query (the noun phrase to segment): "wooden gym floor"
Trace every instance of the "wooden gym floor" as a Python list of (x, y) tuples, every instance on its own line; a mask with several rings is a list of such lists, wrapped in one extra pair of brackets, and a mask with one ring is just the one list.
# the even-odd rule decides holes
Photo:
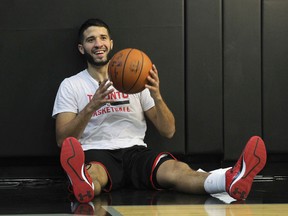
[[(205, 215), (209, 216), (248, 215), (287, 215), (288, 209), (288, 178), (286, 174), (287, 163), (277, 163), (266, 168), (255, 178), (249, 197), (244, 201), (238, 202), (232, 199), (224, 193), (213, 196), (205, 195), (192, 195), (169, 191), (137, 191), (129, 189), (125, 189), (102, 194), (94, 199), (92, 203), (82, 204), (77, 203), (67, 190), (66, 178), (59, 174), (61, 170), (55, 170), (45, 167), (41, 167), (42, 173), (49, 171), (49, 178), (44, 175), (39, 174), (38, 178), (29, 176), (29, 172), (35, 172), (28, 168), (24, 167), (18, 168), (17, 178), (11, 174), (11, 167), (0, 167), (0, 214), (3, 215), (69, 215), (75, 214), (80, 215), (111, 215), (115, 216), (124, 215)], [(25, 178), (19, 178), (19, 169), (21, 172)]]

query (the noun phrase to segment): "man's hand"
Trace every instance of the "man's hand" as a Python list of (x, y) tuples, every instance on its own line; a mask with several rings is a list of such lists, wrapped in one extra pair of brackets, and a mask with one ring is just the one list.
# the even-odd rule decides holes
[(155, 65), (153, 63), (152, 68), (149, 72), (149, 76), (147, 78), (149, 83), (144, 86), (150, 90), (151, 97), (156, 101), (162, 99), (160, 92), (160, 82), (158, 74), (158, 72)]
[(89, 103), (89, 108), (95, 111), (104, 105), (108, 103), (112, 103), (114, 100), (108, 98), (107, 96), (113, 92), (115, 90), (113, 89), (109, 89), (112, 85), (113, 83), (109, 81), (107, 83), (108, 79), (106, 79), (101, 82), (98, 83), (100, 83), (99, 87), (96, 91), (94, 95)]

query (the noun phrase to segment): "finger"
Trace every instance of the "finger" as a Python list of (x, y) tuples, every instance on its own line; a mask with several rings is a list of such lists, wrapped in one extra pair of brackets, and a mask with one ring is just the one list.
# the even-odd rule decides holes
[(155, 73), (156, 72), (151, 70), (149, 76), (147, 78), (150, 83), (158, 83), (159, 82), (159, 78), (157, 74)]
[(106, 84), (107, 80), (108, 79), (103, 79), (105, 80), (99, 80), (98, 85), (99, 83), (99, 87), (102, 87)]
[(106, 91), (108, 90), (106, 89), (110, 89), (108, 88), (114, 84), (110, 81), (108, 83), (107, 81), (109, 80), (103, 80), (100, 85), (98, 89), (101, 93), (102, 93)]
[(103, 88), (106, 92), (113, 84), (110, 80), (108, 83), (107, 82)]
[(103, 92), (100, 92), (99, 95), (101, 99), (104, 99), (105, 98), (114, 91), (114, 89), (110, 89)]

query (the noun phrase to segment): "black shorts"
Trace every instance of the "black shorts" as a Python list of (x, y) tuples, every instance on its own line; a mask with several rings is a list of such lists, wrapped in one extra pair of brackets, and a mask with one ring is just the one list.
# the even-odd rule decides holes
[(156, 173), (158, 168), (164, 161), (174, 159), (172, 160), (177, 160), (171, 153), (167, 152), (156, 152), (144, 146), (133, 146), (133, 147), (115, 150), (91, 150), (85, 151), (85, 163), (96, 163), (102, 165), (106, 171), (109, 179), (109, 182), (105, 189), (107, 191), (113, 190), (125, 187), (133, 188), (138, 189), (165, 189), (160, 187), (156, 180)]

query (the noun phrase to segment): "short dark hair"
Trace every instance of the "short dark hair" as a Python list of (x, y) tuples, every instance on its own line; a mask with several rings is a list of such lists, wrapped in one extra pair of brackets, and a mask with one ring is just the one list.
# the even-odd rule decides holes
[(102, 27), (106, 28), (109, 36), (111, 39), (111, 32), (109, 27), (105, 22), (100, 19), (95, 18), (91, 18), (91, 19), (86, 20), (81, 26), (78, 32), (78, 42), (81, 43), (82, 43), (84, 38), (83, 39), (83, 34), (85, 30), (92, 26), (95, 26)]

